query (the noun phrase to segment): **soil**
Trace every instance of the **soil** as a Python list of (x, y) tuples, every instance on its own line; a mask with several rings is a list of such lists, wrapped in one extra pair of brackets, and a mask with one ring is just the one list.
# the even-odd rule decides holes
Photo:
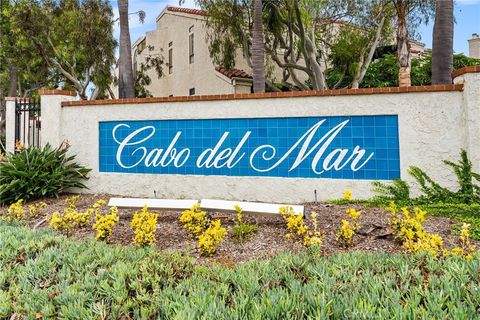
[[(297, 252), (305, 250), (300, 240), (286, 238), (285, 222), (281, 216), (265, 216), (245, 215), (245, 219), (257, 225), (257, 232), (244, 243), (240, 243), (231, 237), (231, 232), (236, 215), (232, 213), (218, 212), (210, 212), (212, 218), (220, 220), (229, 233), (225, 241), (220, 244), (214, 256), (210, 258), (199, 257), (196, 248), (196, 241), (186, 232), (178, 221), (181, 211), (173, 211), (150, 209), (149, 211), (159, 214), (156, 236), (157, 241), (156, 246), (159, 250), (182, 250), (190, 252), (192, 256), (199, 258), (199, 262), (216, 261), (228, 266), (232, 266), (253, 259), (269, 258), (284, 251)], [(382, 208), (363, 207), (359, 205), (335, 205), (324, 203), (304, 203), (307, 221), (312, 211), (316, 212), (318, 216), (319, 228), (325, 235), (321, 253), (328, 255), (338, 252), (356, 250), (375, 252), (397, 253), (402, 251), (401, 244), (392, 236), (388, 221), (389, 214)], [(340, 246), (336, 240), (336, 230), (341, 226), (341, 219), (345, 219), (347, 207), (353, 207), (363, 212), (358, 221), (361, 226), (354, 238), (354, 246), (347, 249)], [(439, 234), (443, 239), (446, 248), (454, 247), (459, 239), (452, 232), (452, 227), (456, 222), (450, 218), (428, 216), (425, 225), (425, 229), (430, 232)], [(109, 239), (110, 245), (129, 245), (134, 234), (130, 229), (130, 221), (136, 209), (119, 209), (120, 220)], [(29, 219), (25, 222), (29, 227), (48, 228), (48, 222), (41, 223), (45, 216), (56, 211), (63, 211), (65, 207), (65, 199), (72, 195), (66, 194), (56, 198), (46, 198), (38, 201), (44, 201), (48, 205), (38, 217)], [(99, 194), (82, 194), (80, 199), (77, 203), (77, 211), (84, 211), (101, 198), (107, 200), (113, 195)], [(81, 239), (94, 239), (94, 232), (90, 226), (74, 229), (69, 236)], [(7, 207), (0, 207), (0, 216), (6, 212)]]

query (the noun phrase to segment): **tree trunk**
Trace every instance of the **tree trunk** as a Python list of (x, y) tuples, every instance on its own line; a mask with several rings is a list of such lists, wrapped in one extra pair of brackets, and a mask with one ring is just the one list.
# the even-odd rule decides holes
[(132, 63), (131, 47), (131, 43), (129, 30), (128, 11), (128, 0), (118, 0), (118, 4), (120, 23), (120, 41), (119, 64), (119, 92), (118, 94), (119, 98), (133, 98), (135, 94), (134, 87), (134, 83)]
[(262, 0), (254, 0), (254, 14), (252, 45), (252, 60), (253, 82), (253, 90), (255, 93), (260, 92), (265, 92), (265, 45), (264, 41), (263, 18), (263, 7)]
[(362, 82), (365, 75), (369, 67), (376, 49), (379, 44), (381, 39), (382, 31), (385, 21), (385, 16), (383, 16), (381, 20), (377, 26), (377, 28), (374, 40), (371, 46), (368, 54), (365, 60), (363, 53), (361, 58), (360, 65), (354, 77), (352, 84), (352, 88), (355, 89), (359, 88), (360, 83)]
[(451, 75), (453, 67), (453, 35), (454, 31), (453, 14), (453, 6), (454, 8), (453, 0), (437, 0), (436, 5), (435, 22), (433, 32), (432, 64), (432, 84), (452, 84), (452, 79)]
[(408, 1), (401, 1), (397, 5), (397, 57), (399, 68), (399, 87), (411, 86), (410, 71), (410, 54), (408, 38), (408, 27), (407, 23), (408, 15)]
[(12, 97), (16, 97), (17, 95), (18, 75), (17, 68), (14, 66), (10, 65), (8, 68), (9, 78), (9, 85), (8, 96)]

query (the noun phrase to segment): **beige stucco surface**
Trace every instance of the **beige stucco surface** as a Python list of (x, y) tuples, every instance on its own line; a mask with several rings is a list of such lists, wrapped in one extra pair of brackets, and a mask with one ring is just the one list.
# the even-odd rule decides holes
[[(473, 137), (469, 131), (478, 128), (478, 119), (467, 119), (465, 102), (477, 99), (469, 95), (478, 95), (478, 82), (464, 92), (422, 92), (416, 93), (318, 97), (184, 102), (62, 107), (62, 138), (70, 140), (71, 151), (76, 154), (79, 162), (93, 169), (88, 182), (89, 192), (104, 192), (128, 196), (154, 197), (154, 190), (159, 198), (213, 198), (231, 200), (290, 202), (310, 201), (314, 199), (314, 191), (317, 190), (318, 199), (331, 199), (340, 197), (344, 189), (352, 189), (355, 198), (364, 198), (372, 196), (370, 181), (345, 179), (246, 177), (103, 173), (99, 173), (98, 126), (99, 121), (127, 120), (244, 118), (357, 115), (398, 115), (399, 125), (401, 178), (412, 181), (406, 171), (410, 165), (419, 166), (429, 173), (434, 180), (454, 188), (454, 178), (450, 170), (441, 164), (444, 159), (457, 160), (461, 148), (478, 150), (477, 143), (480, 133)], [(479, 74), (469, 74), (467, 81), (478, 79)], [(470, 107), (478, 111), (478, 107)]]
[[(153, 96), (159, 97), (166, 96), (187, 96), (191, 88), (195, 88), (195, 95), (216, 94), (226, 94), (237, 93), (233, 81), (215, 70), (215, 66), (209, 54), (207, 36), (207, 31), (205, 25), (205, 17), (198, 15), (175, 12), (164, 10), (157, 19), (156, 29), (145, 34), (146, 48), (139, 53), (137, 49), (138, 41), (133, 47), (133, 56), (136, 61), (137, 67), (144, 62), (147, 56), (160, 56), (164, 58), (163, 74), (160, 78), (154, 69), (150, 69), (147, 73), (152, 81), (147, 87)], [(194, 33), (194, 63), (189, 62), (189, 33)], [(173, 72), (169, 74), (168, 61), (168, 49), (171, 42), (173, 51)], [(242, 87), (237, 90), (244, 90)]]

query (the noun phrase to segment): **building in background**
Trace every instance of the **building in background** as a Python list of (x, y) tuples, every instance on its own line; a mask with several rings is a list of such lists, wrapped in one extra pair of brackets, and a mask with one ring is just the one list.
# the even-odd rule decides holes
[[(132, 47), (132, 55), (134, 74), (146, 73), (150, 79), (150, 83), (145, 87), (151, 95), (156, 97), (198, 95), (209, 95), (243, 93), (252, 93), (252, 71), (243, 54), (242, 50), (238, 50), (235, 59), (235, 69), (226, 71), (222, 66), (215, 65), (210, 57), (206, 23), (207, 12), (197, 9), (168, 6), (156, 18), (156, 29), (148, 32), (134, 43)], [(425, 57), (430, 50), (426, 48), (425, 44), (414, 40), (410, 40), (410, 58), (416, 58)], [(283, 76), (283, 70), (273, 63), (269, 77), (270, 81), (280, 83)], [(161, 70), (161, 74), (153, 67), (144, 72), (142, 66), (147, 65), (149, 60), (158, 58), (163, 61)], [(397, 47), (393, 44), (379, 48), (379, 54), (394, 53)], [(301, 82), (305, 82), (309, 79), (306, 73), (300, 72), (295, 75)], [(328, 69), (329, 62), (327, 61), (321, 64), (323, 70)], [(334, 25), (335, 28), (339, 27), (343, 22)], [(112, 88), (114, 92), (118, 92), (117, 88)], [(304, 64), (302, 59), (299, 64)]]
[(469, 49), (469, 57), (474, 58), (480, 59), (480, 36), (476, 33), (474, 33), (473, 32), (472, 37), (469, 41), (468, 39)]
[(148, 59), (159, 57), (163, 60), (162, 74), (160, 78), (154, 67), (146, 71), (152, 82), (147, 86), (147, 90), (154, 96), (179, 96), (217, 94), (250, 93), (252, 89), (252, 79), (246, 63), (243, 59), (237, 57), (236, 65), (237, 69), (227, 71), (220, 66), (214, 65), (209, 53), (207, 35), (205, 26), (206, 12), (202, 10), (167, 6), (158, 16), (156, 22), (156, 29), (148, 32), (134, 43), (132, 47), (132, 52), (134, 73), (139, 72), (142, 63), (145, 64)]

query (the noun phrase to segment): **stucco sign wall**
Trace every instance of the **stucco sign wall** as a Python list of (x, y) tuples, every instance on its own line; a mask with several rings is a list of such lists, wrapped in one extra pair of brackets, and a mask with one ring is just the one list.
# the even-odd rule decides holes
[[(142, 197), (237, 200), (294, 203), (317, 200), (330, 200), (340, 197), (345, 189), (351, 189), (356, 199), (369, 198), (375, 195), (372, 189), (372, 180), (390, 181), (400, 177), (411, 184), (412, 195), (418, 195), (417, 186), (408, 172), (410, 165), (424, 169), (434, 181), (453, 190), (458, 188), (455, 175), (443, 166), (443, 160), (457, 161), (461, 148), (467, 151), (475, 172), (480, 171), (480, 67), (455, 73), (455, 84), (401, 88), (375, 88), (210, 96), (168, 97), (87, 101), (75, 101), (74, 95), (56, 91), (41, 93), (42, 115), (41, 142), (57, 145), (67, 139), (71, 147), (70, 152), (77, 162), (91, 169), (84, 192), (113, 194), (130, 197)], [(10, 151), (14, 148), (14, 126), (9, 126), (7, 132)], [(7, 119), (15, 119), (15, 104), (7, 101)]]
[(348, 179), (390, 180), (400, 177), (400, 162), (398, 120), (398, 115), (376, 115), (374, 116), (345, 116), (266, 118), (217, 119), (130, 121), (108, 121), (99, 123), (99, 172), (154, 174), (249, 176)]

